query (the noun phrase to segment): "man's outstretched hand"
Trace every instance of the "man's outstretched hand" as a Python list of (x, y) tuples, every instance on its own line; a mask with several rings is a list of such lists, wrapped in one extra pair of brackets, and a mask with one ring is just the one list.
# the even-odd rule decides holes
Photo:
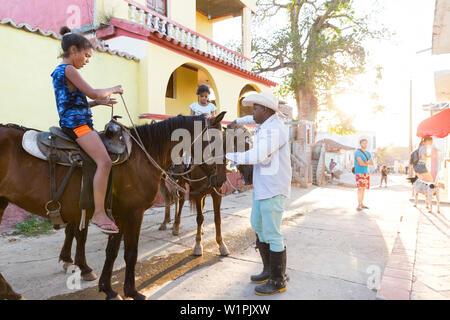
[(235, 119), (234, 121), (228, 124), (227, 127), (229, 129), (234, 129), (238, 127), (238, 125)]

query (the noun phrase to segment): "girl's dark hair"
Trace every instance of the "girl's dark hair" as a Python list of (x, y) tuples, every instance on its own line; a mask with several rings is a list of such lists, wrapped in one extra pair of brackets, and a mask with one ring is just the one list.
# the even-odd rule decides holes
[(210, 88), (208, 86), (203, 84), (204, 85), (200, 85), (197, 90), (196, 95), (199, 95), (205, 92), (208, 92), (206, 93), (210, 94)]
[(427, 141), (431, 141), (434, 139), (430, 136), (426, 136), (428, 137), (423, 137), (421, 140), (420, 144), (419, 144), (420, 146), (425, 145), (423, 144)]
[(79, 34), (71, 33), (71, 29), (66, 26), (62, 26), (60, 30), (60, 35), (64, 37), (62, 39), (61, 46), (63, 51), (60, 57), (66, 58), (70, 56), (70, 48), (75, 45), (78, 50), (94, 49), (92, 44), (88, 39), (83, 36)]

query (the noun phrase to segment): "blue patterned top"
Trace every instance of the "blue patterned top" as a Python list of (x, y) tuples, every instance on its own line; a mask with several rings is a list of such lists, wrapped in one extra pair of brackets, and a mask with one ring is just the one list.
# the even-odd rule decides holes
[(58, 65), (51, 75), (53, 79), (53, 83), (57, 107), (60, 119), (59, 123), (60, 127), (74, 128), (82, 124), (86, 124), (93, 126), (91, 109), (88, 102), (85, 94), (78, 89), (78, 88), (71, 92), (67, 84), (65, 76), (65, 71), (68, 64)]

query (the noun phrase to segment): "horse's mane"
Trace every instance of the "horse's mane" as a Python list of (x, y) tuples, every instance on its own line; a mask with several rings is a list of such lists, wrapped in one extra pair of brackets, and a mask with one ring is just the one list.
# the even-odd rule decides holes
[[(180, 128), (184, 128), (186, 129), (194, 127), (194, 121), (200, 121), (204, 122), (205, 118), (204, 116), (185, 116), (179, 115), (176, 117), (170, 118), (166, 120), (155, 123), (142, 125), (136, 128), (138, 133), (141, 138), (145, 148), (155, 154), (160, 156), (166, 150), (168, 145), (171, 141), (171, 135), (173, 131)], [(135, 131), (131, 129), (130, 132), (137, 139)]]
[(11, 123), (5, 124), (1, 124), (0, 122), (0, 127), (10, 128), (22, 131), (26, 131), (33, 130), (39, 131), (39, 130), (31, 128), (24, 127), (16, 124)]

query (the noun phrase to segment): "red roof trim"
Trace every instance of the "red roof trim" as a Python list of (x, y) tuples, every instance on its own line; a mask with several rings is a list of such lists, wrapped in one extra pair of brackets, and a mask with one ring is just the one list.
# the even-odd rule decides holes
[(155, 29), (125, 20), (116, 18), (111, 18), (110, 22), (111, 26), (101, 30), (97, 31), (97, 37), (104, 40), (120, 36), (126, 36), (150, 42), (166, 48), (177, 53), (207, 64), (222, 70), (239, 76), (271, 87), (278, 85), (277, 83), (246, 70), (226, 62), (213, 56), (177, 41), (162, 34)]

